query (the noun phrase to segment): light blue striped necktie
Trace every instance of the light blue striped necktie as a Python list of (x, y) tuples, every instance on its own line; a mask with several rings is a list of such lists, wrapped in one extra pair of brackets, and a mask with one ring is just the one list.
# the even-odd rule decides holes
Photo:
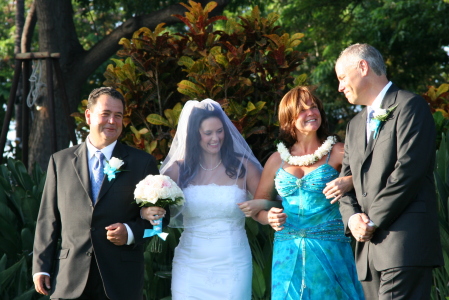
[(366, 139), (367, 144), (368, 144), (370, 140), (372, 135), (371, 124), (372, 120), (374, 116), (374, 109), (370, 107), (367, 108), (368, 113), (367, 126), (367, 132), (366, 136), (367, 140)]
[(93, 175), (91, 179), (92, 197), (94, 204), (96, 203), (99, 191), (100, 191), (101, 185), (104, 177), (104, 173), (103, 168), (104, 168), (103, 161), (105, 157), (103, 153), (101, 151), (97, 150), (95, 153), (95, 160), (92, 169), (92, 173)]

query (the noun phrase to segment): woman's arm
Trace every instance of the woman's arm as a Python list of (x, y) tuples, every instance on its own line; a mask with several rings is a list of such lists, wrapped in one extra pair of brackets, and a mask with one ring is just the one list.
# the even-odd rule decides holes
[(286, 215), (282, 211), (282, 202), (276, 200), (276, 193), (274, 180), (276, 173), (282, 162), (279, 153), (275, 152), (270, 157), (266, 163), (264, 168), (257, 188), (252, 201), (259, 201), (263, 207), (257, 214), (253, 215), (253, 219), (264, 225), (269, 224), (273, 226), (276, 222), (276, 226), (284, 224)]
[[(350, 176), (341, 177), (327, 183), (325, 188), (323, 192), (328, 200), (332, 198), (331, 203), (332, 204), (336, 202), (347, 192), (353, 189), (353, 185), (352, 176), (348, 175)], [(329, 162), (330, 165), (339, 172), (341, 171), (342, 163), (344, 155), (344, 143), (336, 143), (332, 149), (331, 156)]]
[[(264, 199), (256, 199), (250, 200), (240, 203), (238, 203), (239, 207), (244, 213), (246, 217), (253, 217), (257, 214), (262, 210), (267, 210), (271, 208), (275, 202), (268, 200), (273, 197), (268, 197)], [(255, 195), (259, 184), (260, 184), (262, 174), (262, 170), (250, 162), (247, 165), (246, 186), (251, 195)]]
[(346, 177), (341, 177), (337, 178), (334, 180), (327, 183), (325, 188), (323, 192), (328, 200), (332, 198), (331, 203), (332, 204), (336, 202), (347, 192), (353, 189), (353, 185), (352, 176), (344, 176)]

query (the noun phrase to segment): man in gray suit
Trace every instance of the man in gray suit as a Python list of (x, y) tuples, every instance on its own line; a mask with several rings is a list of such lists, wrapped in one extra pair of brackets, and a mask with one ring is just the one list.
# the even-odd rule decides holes
[(435, 131), (434, 122), (428, 106), (422, 97), (400, 89), (389, 81), (386, 76), (386, 68), (381, 54), (372, 46), (365, 44), (356, 44), (345, 49), (337, 60), (335, 68), (339, 83), (339, 91), (343, 93), (351, 104), (367, 106), (348, 123), (346, 134), (345, 152), (341, 175), (353, 175), (354, 190), (340, 199), (340, 207), (347, 235), (352, 234), (356, 240), (355, 256), (358, 274), (367, 299), (430, 299), (430, 291), (433, 267), (442, 265), (443, 261), (440, 240), (436, 198), (433, 174), (435, 155)]
[[(90, 134), (84, 143), (55, 153), (50, 158), (36, 229), (33, 255), (33, 278), (37, 292), (48, 295), (53, 299), (86, 299), (141, 300), (143, 296), (144, 269), (143, 244), (144, 229), (152, 227), (150, 223), (140, 217), (140, 209), (133, 201), (133, 193), (137, 183), (149, 174), (158, 174), (157, 164), (152, 156), (144, 152), (116, 142), (122, 131), (125, 102), (123, 96), (117, 91), (111, 88), (104, 87), (95, 90), (89, 95), (88, 104), (85, 114), (87, 123), (90, 127)], [(123, 161), (122, 172), (115, 173), (115, 179), (102, 175), (104, 165), (114, 157)], [(154, 214), (164, 215), (165, 211), (159, 208), (154, 208)]]

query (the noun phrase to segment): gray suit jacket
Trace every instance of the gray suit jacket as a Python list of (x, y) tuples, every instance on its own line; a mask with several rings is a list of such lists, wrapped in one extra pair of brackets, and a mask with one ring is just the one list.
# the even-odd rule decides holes
[[(51, 274), (52, 287), (50, 292), (51, 298), (76, 298), (80, 296), (86, 284), (93, 251), (102, 277), (106, 293), (110, 299), (118, 299), (141, 300), (144, 280), (143, 233), (145, 229), (152, 227), (150, 223), (140, 218), (140, 209), (133, 201), (133, 194), (136, 184), (147, 175), (159, 173), (155, 159), (145, 152), (117, 143), (111, 156), (124, 160), (123, 170), (127, 170), (117, 174), (115, 179), (110, 181), (105, 177), (95, 207), (92, 203), (86, 144), (82, 144), (54, 153), (50, 159), (36, 229), (33, 255), (33, 274), (37, 272), (46, 272)], [(120, 246), (116, 246), (107, 240), (105, 227), (118, 222), (128, 224), (133, 232), (136, 244)]]
[(366, 146), (366, 107), (348, 123), (346, 134), (345, 152), (341, 175), (353, 174), (354, 191), (346, 194), (340, 201), (340, 209), (345, 225), (346, 234), (351, 235), (347, 225), (349, 217), (353, 214), (363, 212), (379, 227), (370, 242), (357, 242), (355, 252), (359, 280), (364, 280), (367, 274), (369, 258), (373, 259), (374, 267), (379, 271), (395, 267), (410, 266), (438, 266), (443, 264), (442, 251), (440, 241), (436, 198), (433, 173), (435, 158), (435, 131), (434, 122), (428, 106), (423, 98), (392, 85), (387, 92), (382, 104), (382, 108), (390, 108), (397, 105), (387, 121), (383, 124), (377, 137), (373, 142)]

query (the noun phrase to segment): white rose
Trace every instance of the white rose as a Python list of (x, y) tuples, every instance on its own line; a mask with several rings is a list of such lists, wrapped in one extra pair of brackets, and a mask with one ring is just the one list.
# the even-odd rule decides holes
[(375, 117), (384, 115), (388, 112), (387, 111), (386, 109), (376, 109), (374, 112), (373, 116)]
[(118, 170), (124, 163), (123, 161), (115, 157), (112, 157), (109, 162), (110, 167), (115, 169)]

